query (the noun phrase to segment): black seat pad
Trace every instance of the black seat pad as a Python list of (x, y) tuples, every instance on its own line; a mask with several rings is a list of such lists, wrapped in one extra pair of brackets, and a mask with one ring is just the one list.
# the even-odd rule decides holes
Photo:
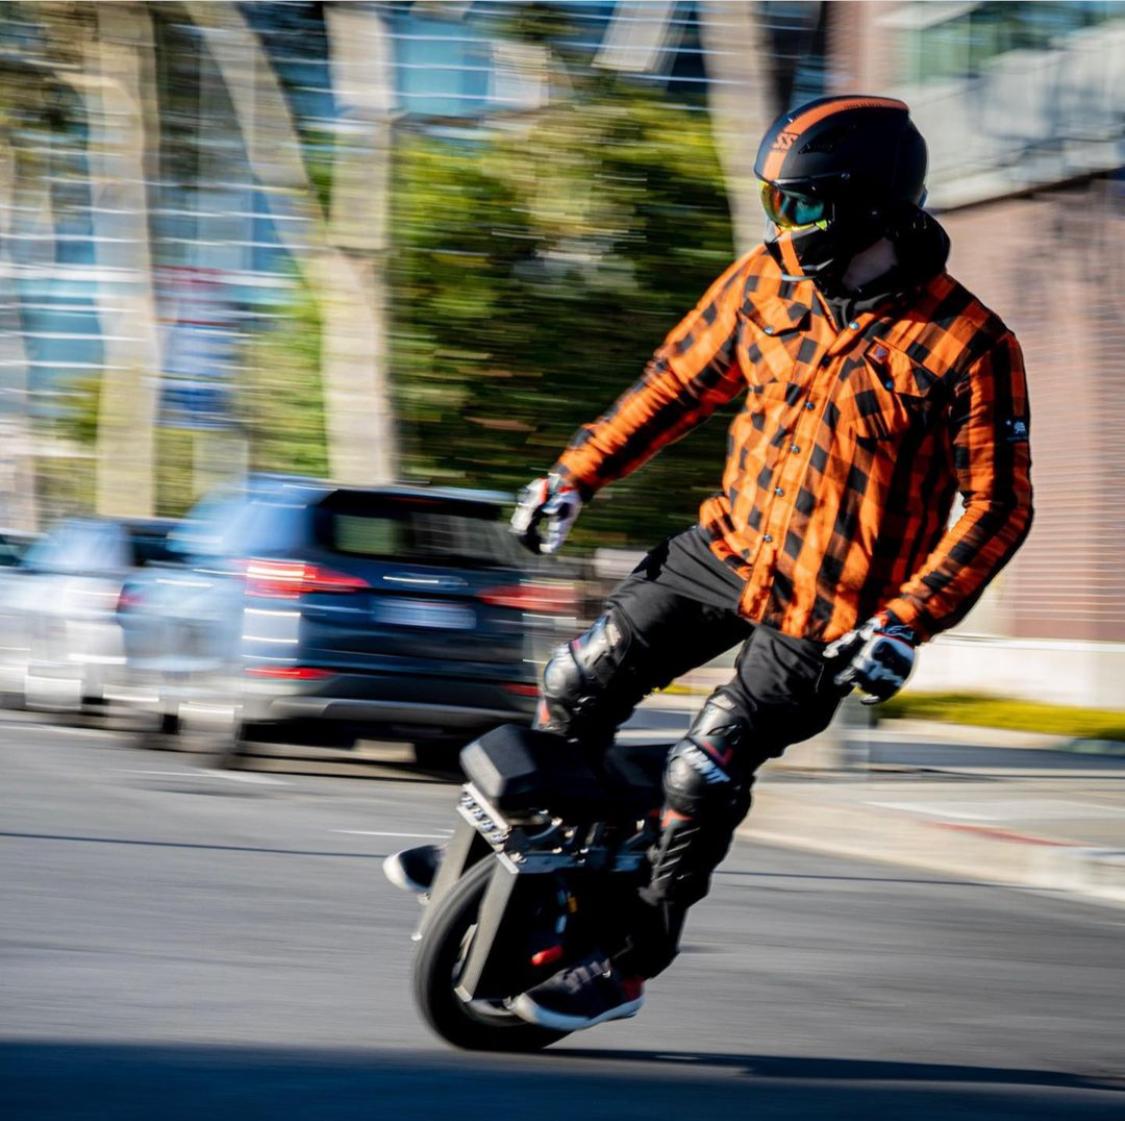
[(606, 753), (604, 761), (607, 782), (611, 789), (633, 801), (642, 801), (646, 809), (660, 805), (663, 799), (663, 776), (671, 744), (629, 744), (615, 743)]
[(660, 802), (660, 775), (668, 748), (614, 746), (606, 756), (604, 767), (591, 764), (576, 747), (557, 734), (514, 725), (503, 725), (478, 738), (461, 751), (461, 764), (467, 778), (493, 807), (502, 811), (546, 810), (568, 820), (593, 821), (643, 814)]

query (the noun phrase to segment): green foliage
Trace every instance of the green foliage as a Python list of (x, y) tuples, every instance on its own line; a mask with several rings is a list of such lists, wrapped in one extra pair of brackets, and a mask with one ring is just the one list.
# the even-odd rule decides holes
[(50, 455), (36, 457), (34, 463), (36, 499), (40, 514), (48, 520), (73, 514), (88, 513), (94, 506), (95, 474), (92, 449), (84, 459), (80, 454), (69, 458)]
[(156, 432), (157, 477), (156, 482), (156, 513), (161, 516), (183, 516), (199, 496), (195, 493), (194, 482), (195, 442), (200, 436), (199, 432), (189, 429), (161, 427)]
[[(394, 325), (394, 367), (407, 475), (512, 490), (551, 465), (580, 424), (592, 420), (638, 377), (652, 352), (732, 258), (730, 218), (706, 114), (668, 103), (636, 83), (610, 76), (583, 78), (573, 97), (472, 143), (406, 134), (395, 148), (394, 229), (397, 242), (390, 269)], [(716, 422), (604, 493), (579, 524), (578, 545), (642, 545), (690, 524), (701, 498), (718, 487), (724, 452), (724, 423)]]
[(62, 410), (55, 423), (56, 432), (62, 437), (91, 448), (96, 444), (101, 393), (101, 374), (73, 378), (60, 392), (60, 402)]
[(961, 724), (1003, 728), (1083, 739), (1125, 741), (1125, 712), (1041, 703), (972, 693), (946, 693), (906, 692), (881, 705), (879, 709), (880, 716), (943, 721)]
[(298, 289), (290, 306), (280, 311), (272, 328), (254, 336), (245, 353), (237, 409), (244, 433), (250, 442), (249, 463), (251, 470), (327, 476), (328, 468), (320, 362), (321, 338), (319, 317), (314, 302), (305, 289)]

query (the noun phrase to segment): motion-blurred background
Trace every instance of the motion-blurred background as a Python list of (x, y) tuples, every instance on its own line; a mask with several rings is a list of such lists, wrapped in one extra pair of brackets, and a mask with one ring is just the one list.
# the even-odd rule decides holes
[[(728, 261), (758, 241), (763, 227), (751, 166), (759, 135), (776, 112), (821, 94), (864, 91), (904, 96), (931, 148), (930, 202), (953, 236), (952, 271), (1010, 323), (1025, 348), (1032, 397), (1037, 519), (1028, 543), (960, 630), (929, 648), (915, 686), (932, 691), (974, 691), (1102, 708), (1125, 708), (1125, 303), (1125, 3), (1115, 1), (806, 3), (657, 0), (549, 4), (478, 2), (6, 3), (0, 9), (0, 519), (13, 563), (34, 537), (68, 517), (97, 515), (174, 544), (104, 562), (66, 560), (62, 572), (115, 568), (114, 584), (97, 592), (120, 616), (129, 569), (198, 559), (172, 523), (201, 498), (284, 472), (361, 489), (393, 482), (509, 492), (549, 466), (577, 424), (593, 417), (639, 374), (649, 353)], [(725, 424), (721, 417), (595, 502), (579, 524), (572, 551), (581, 576), (610, 580), (635, 551), (684, 526), (719, 479)], [(94, 644), (77, 657), (103, 666), (119, 656)], [(411, 626), (449, 624), (422, 603)], [(53, 542), (29, 568), (51, 572)], [(554, 614), (582, 615), (580, 598)]]
[[(0, 6), (0, 988), (0, 1114), (4, 1121), (221, 1121), (256, 1117), (422, 1121), (464, 1113), (591, 1121), (707, 1117), (1020, 1121), (1123, 1117), (1125, 778), (1125, 2), (794, 2), (675, 0), (572, 2), (0, 2)], [(1027, 543), (962, 626), (923, 648), (916, 676), (870, 728), (847, 701), (838, 725), (765, 767), (747, 823), (689, 924), (683, 959), (654, 983), (640, 1019), (579, 1034), (543, 1058), (446, 1053), (426, 1032), (409, 996), (416, 905), (378, 875), (388, 852), (450, 834), (452, 753), (482, 728), (532, 718), (544, 650), (577, 631), (642, 550), (685, 525), (719, 482), (727, 423), (721, 415), (588, 506), (562, 556), (535, 561), (505, 531), (514, 490), (549, 467), (566, 440), (638, 377), (651, 352), (719, 272), (765, 230), (751, 166), (762, 129), (780, 110), (828, 92), (902, 95), (931, 149), (930, 203), (953, 237), (952, 272), (1007, 321), (1023, 343), (1030, 382), (1037, 518)], [(673, 742), (730, 664), (711, 665), (645, 701), (620, 734), (625, 743)]]

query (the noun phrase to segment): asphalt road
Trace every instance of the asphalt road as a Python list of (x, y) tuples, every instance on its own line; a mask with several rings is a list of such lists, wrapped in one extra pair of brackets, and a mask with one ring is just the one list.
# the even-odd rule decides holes
[(508, 1059), (455, 1053), (427, 1034), (411, 1006), (408, 981), (416, 903), (382, 881), (379, 858), (418, 835), (439, 837), (450, 825), (451, 788), (401, 777), (372, 780), (208, 772), (189, 756), (139, 751), (113, 733), (0, 723), (0, 1116), (9, 1121), (93, 1118), (127, 1121), (392, 1118), (407, 1121), (473, 1113), (542, 1119), (705, 1118), (1038, 1118), (1125, 1118), (1125, 911), (902, 872), (880, 865), (738, 845), (690, 922), (684, 953), (670, 973), (650, 986), (649, 1003), (637, 1019), (573, 1037), (541, 1056)]

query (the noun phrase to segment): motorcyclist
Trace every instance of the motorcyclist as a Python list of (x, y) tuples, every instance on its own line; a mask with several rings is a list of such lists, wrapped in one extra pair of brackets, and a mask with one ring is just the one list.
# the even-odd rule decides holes
[[(537, 725), (584, 744), (607, 744), (644, 695), (741, 642), (733, 678), (713, 692), (667, 760), (665, 802), (648, 884), (638, 894), (631, 944), (611, 957), (599, 952), (569, 966), (511, 1002), (516, 1014), (547, 1027), (573, 1031), (637, 1012), (644, 984), (674, 959), (687, 908), (703, 897), (749, 803), (758, 766), (826, 727), (844, 694), (858, 686), (870, 702), (890, 698), (908, 679), (917, 645), (960, 620), (1025, 538), (1032, 519), (1027, 399), (1021, 351), (1006, 325), (947, 273), (948, 236), (924, 210), (926, 147), (903, 102), (871, 95), (821, 98), (780, 116), (764, 135), (755, 166), (769, 223), (765, 241), (726, 270), (656, 352), (643, 375), (603, 416), (580, 430), (548, 475), (525, 488), (512, 527), (531, 547), (550, 553), (560, 548), (582, 508), (602, 487), (632, 471), (744, 391), (746, 404), (731, 425), (722, 490), (702, 503), (697, 524), (659, 544), (612, 594), (589, 630), (555, 652), (544, 671)], [(416, 849), (387, 870), (407, 886), (425, 887), (435, 854)], [(958, 490), (965, 507), (952, 526), (948, 519)]]

